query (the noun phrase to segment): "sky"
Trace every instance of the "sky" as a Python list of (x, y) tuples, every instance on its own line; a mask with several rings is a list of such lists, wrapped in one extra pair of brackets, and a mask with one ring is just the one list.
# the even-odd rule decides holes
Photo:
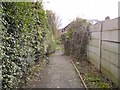
[(104, 20), (105, 18), (105, 17), (109, 16), (111, 19), (119, 17), (118, 16), (118, 3), (120, 0), (43, 0), (43, 4), (44, 8), (48, 10), (52, 10), (60, 19), (62, 19), (61, 23), (62, 25), (58, 28), (62, 28), (64, 27), (77, 17), (83, 18), (89, 20)]

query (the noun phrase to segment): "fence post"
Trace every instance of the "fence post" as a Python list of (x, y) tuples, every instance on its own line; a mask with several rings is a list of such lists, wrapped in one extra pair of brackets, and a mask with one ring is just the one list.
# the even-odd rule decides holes
[(102, 36), (103, 26), (103, 22), (102, 20), (101, 25), (100, 35), (99, 42), (99, 64), (98, 68), (101, 73), (101, 59), (102, 55), (101, 57), (102, 52), (101, 48), (102, 50)]

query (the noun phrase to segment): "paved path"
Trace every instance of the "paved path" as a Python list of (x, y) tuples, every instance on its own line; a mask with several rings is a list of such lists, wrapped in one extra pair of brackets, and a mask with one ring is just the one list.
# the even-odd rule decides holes
[(50, 57), (49, 58), (50, 61), (47, 67), (45, 67), (45, 69), (41, 71), (40, 75), (39, 73), (39, 77), (40, 77), (38, 81), (36, 81), (34, 87), (37, 88), (83, 88), (83, 86), (73, 66), (71, 62), (70, 63), (70, 58), (67, 56), (61, 55), (64, 53), (60, 51), (56, 51), (58, 52), (54, 52), (56, 53)]

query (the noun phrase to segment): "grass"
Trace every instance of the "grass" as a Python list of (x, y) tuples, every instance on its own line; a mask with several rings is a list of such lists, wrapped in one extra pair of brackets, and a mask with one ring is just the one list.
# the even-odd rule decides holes
[(56, 50), (62, 50), (63, 52), (64, 48), (62, 45), (58, 44), (57, 43)]
[(94, 75), (90, 74), (89, 76), (89, 72), (87, 75), (86, 73), (83, 77), (89, 88), (110, 88), (110, 85), (106, 82), (101, 81), (99, 76), (98, 78), (97, 76), (93, 74)]
[(97, 68), (94, 67), (96, 66), (94, 66), (88, 61), (87, 60), (83, 61), (79, 61), (79, 63), (78, 65), (74, 59), (74, 62), (77, 68), (81, 74), (88, 88), (119, 88), (114, 84), (113, 83), (113, 82), (107, 79), (103, 74), (99, 72)]

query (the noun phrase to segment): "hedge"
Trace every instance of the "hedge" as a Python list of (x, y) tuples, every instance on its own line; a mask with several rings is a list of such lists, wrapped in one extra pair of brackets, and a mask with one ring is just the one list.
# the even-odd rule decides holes
[(3, 89), (14, 88), (19, 88), (21, 83), (21, 80), (25, 80), (25, 79), (30, 73), (30, 67), (31, 67), (37, 62), (43, 58), (45, 57), (46, 50), (45, 49), (46, 44), (51, 45), (51, 44), (49, 43), (54, 42), (51, 38), (50, 40), (52, 40), (50, 42), (46, 41), (47, 35), (52, 34), (49, 32), (49, 28), (47, 26), (45, 11), (43, 8), (42, 4), (42, 0), (41, 2), (1, 2), (0, 5), (1, 9), (0, 10), (0, 21), (1, 19), (0, 25), (1, 29), (0, 34), (1, 39), (0, 40), (0, 59), (2, 62), (2, 86)]

